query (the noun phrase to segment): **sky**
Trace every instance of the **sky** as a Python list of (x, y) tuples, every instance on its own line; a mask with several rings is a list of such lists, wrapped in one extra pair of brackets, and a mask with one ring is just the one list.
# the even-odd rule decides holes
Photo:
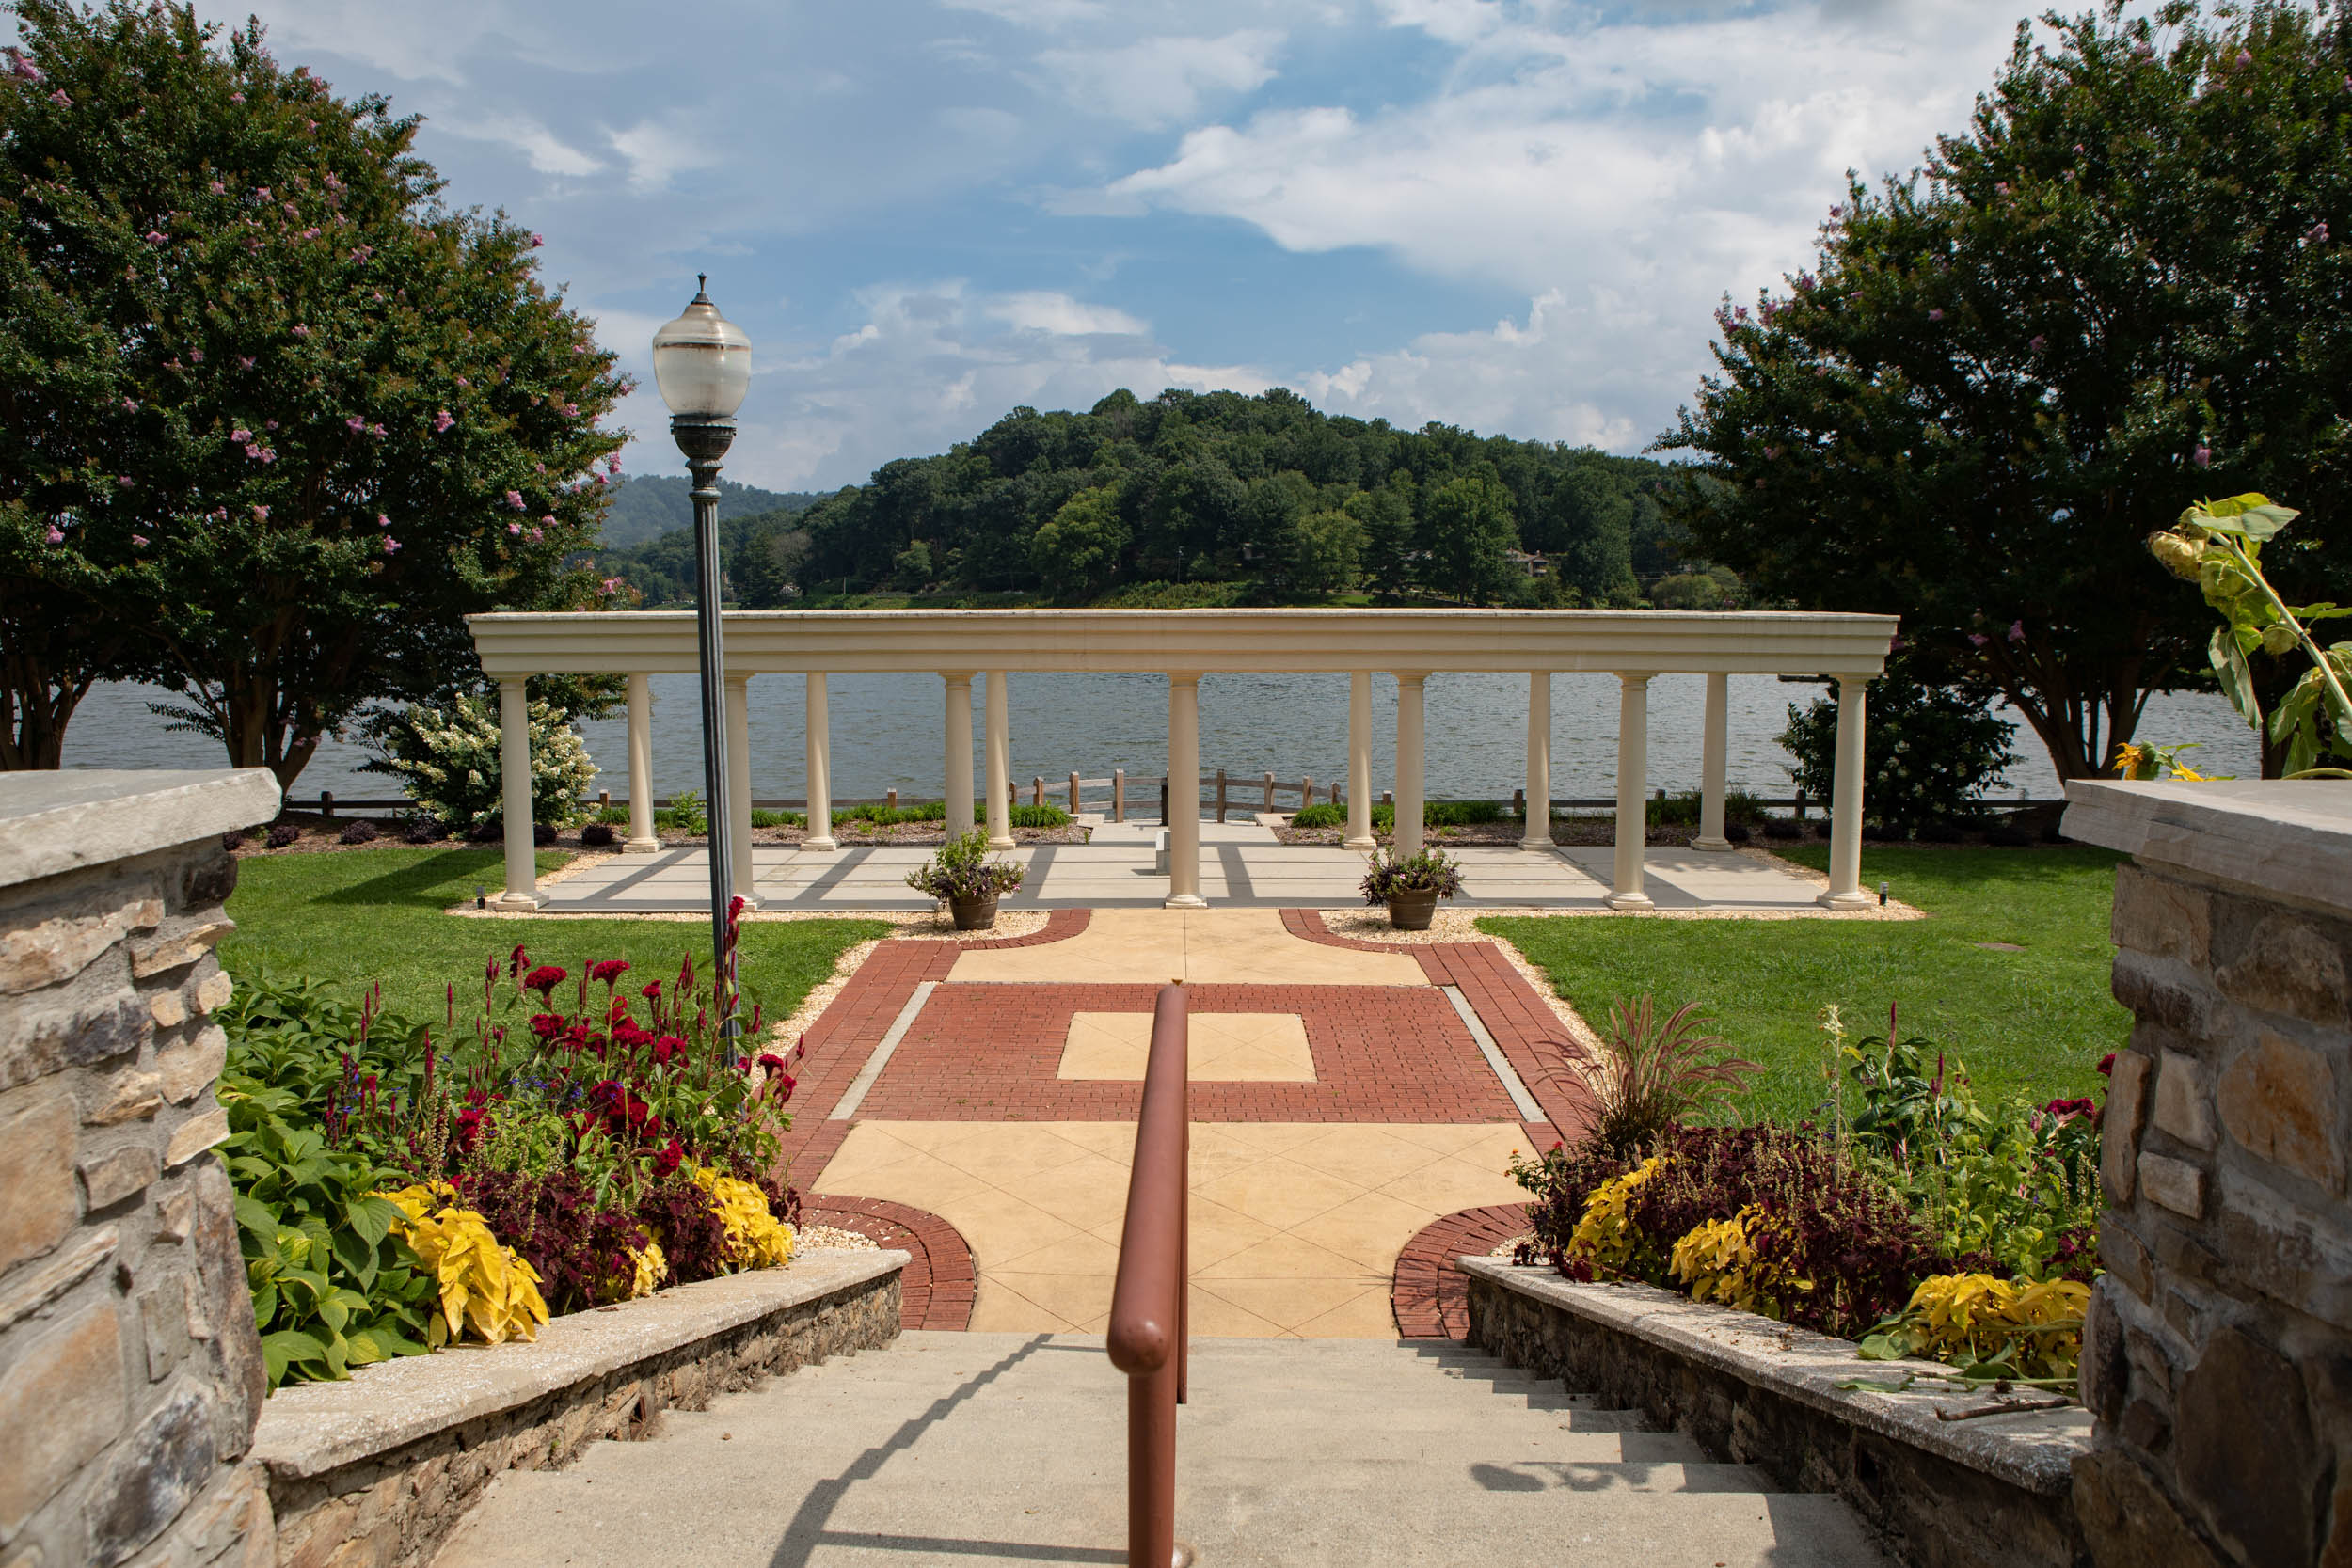
[(713, 298), (754, 340), (755, 374), (727, 477), (775, 489), (829, 489), (974, 436), (1016, 405), (1085, 408), (1111, 389), (1293, 388), (1325, 411), (1639, 452), (1668, 428), (1708, 368), (1713, 309), (1805, 267), (1847, 172), (1910, 172), (1936, 133), (1962, 130), (2030, 0), (1692, 0), (1687, 4), (1502, 0), (706, 0), (689, 8), (584, 0), (261, 0), (275, 52), (352, 94), (377, 90), (425, 120), (419, 139), (457, 205), (500, 208), (546, 237), (541, 266), (645, 386), (623, 405), (633, 472), (682, 471), (648, 372), (648, 341), (708, 272)]

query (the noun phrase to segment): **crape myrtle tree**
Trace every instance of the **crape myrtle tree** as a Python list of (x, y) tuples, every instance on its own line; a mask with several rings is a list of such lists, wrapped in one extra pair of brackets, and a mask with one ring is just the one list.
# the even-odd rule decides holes
[[(1828, 610), (1897, 612), (1917, 666), (1988, 678), (2027, 717), (2064, 779), (2109, 767), (2153, 690), (2205, 685), (2209, 613), (2165, 573), (2142, 542), (2199, 498), (2261, 490), (2307, 510), (2293, 548), (2280, 555), (2281, 588), (2295, 601), (2352, 598), (2352, 531), (2344, 524), (2352, 360), (2352, 46), (2336, 6), (2258, 3), (2203, 17), (2192, 3), (2021, 25), (2015, 50), (1965, 135), (1939, 139), (1920, 176), (1851, 188), (1823, 229), (1818, 266), (1757, 304), (1722, 309), (1718, 368), (1663, 444), (1710, 460), (1683, 490), (1684, 515), (1702, 547), (1772, 598)], [(2280, 688), (2294, 673), (2275, 660), (2263, 677)]]
[[(447, 211), (433, 169), (411, 150), (417, 120), (392, 118), (381, 97), (342, 101), (302, 68), (282, 69), (254, 23), (224, 36), (183, 8), (17, 0), (22, 42), (0, 87), (0, 625), (17, 734), (11, 764), (52, 765), (72, 698), (95, 675), (137, 674), (183, 695), (178, 717), (222, 740), (231, 762), (294, 779), (320, 741), (374, 699), (439, 696), (480, 678), (463, 616), (499, 607), (561, 608), (594, 602), (604, 585), (564, 561), (596, 541), (603, 474), (625, 436), (597, 426), (625, 387), (587, 325), (534, 277), (534, 236), (500, 216)], [(130, 635), (83, 641), (87, 626)]]

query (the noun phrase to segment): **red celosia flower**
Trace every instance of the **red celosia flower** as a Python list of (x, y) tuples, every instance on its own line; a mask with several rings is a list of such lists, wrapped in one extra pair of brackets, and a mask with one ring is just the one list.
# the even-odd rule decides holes
[(2063, 1122), (2075, 1117), (2094, 1113), (2095, 1103), (2088, 1098), (2074, 1099), (2055, 1099), (2046, 1105), (2045, 1111)]
[(591, 966), (589, 976), (592, 981), (612, 985), (619, 975), (628, 971), (631, 966), (627, 960), (613, 959), (596, 962)]
[(529, 962), (528, 957), (523, 944), (517, 943), (510, 955), (507, 967), (510, 975), (519, 975)]
[(630, 1020), (623, 1019), (614, 1022), (612, 1032), (612, 1039), (614, 1044), (632, 1049), (644, 1047), (653, 1042), (654, 1037)]
[(2095, 1069), (2101, 1075), (2106, 1076), (2111, 1075), (2117, 1053), (2109, 1053), (2102, 1058)]
[[(544, 999), (551, 999), (551, 992), (554, 986), (563, 982), (567, 976), (567, 972), (559, 966), (543, 965), (531, 970), (522, 981), (524, 989), (540, 991)], [(519, 956), (522, 951), (519, 947), (516, 950)]]
[(655, 1175), (665, 1178), (674, 1173), (683, 1161), (684, 1151), (680, 1140), (674, 1136), (657, 1154), (655, 1160)]
[(530, 1023), (532, 1034), (544, 1040), (552, 1040), (564, 1029), (564, 1020), (558, 1015), (547, 1012), (533, 1014)]
[(641, 990), (640, 994), (647, 1000), (659, 1000), (661, 993), (661, 984), (657, 980), (646, 983)]
[(684, 1053), (687, 1043), (679, 1037), (664, 1035), (652, 1041), (652, 1053), (656, 1064), (665, 1066)]

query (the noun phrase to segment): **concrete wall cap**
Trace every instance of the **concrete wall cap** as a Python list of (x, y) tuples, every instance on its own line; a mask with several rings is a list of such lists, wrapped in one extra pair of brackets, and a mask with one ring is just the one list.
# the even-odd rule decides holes
[(882, 1281), (904, 1269), (911, 1254), (893, 1250), (810, 1249), (784, 1268), (758, 1270), (664, 1290), (649, 1297), (555, 1318), (542, 1327), (536, 1340), (495, 1346), (465, 1345), (358, 1369), (348, 1381), (284, 1386), (267, 1399), (248, 1456), (283, 1480), (312, 1477), (377, 1456), (467, 1421), (520, 1407), (550, 1393), (720, 1335), (755, 1320)]
[(66, 769), (11, 773), (0, 784), (0, 886), (12, 886), (82, 868), (122, 860), (266, 822), (278, 815), (281, 791), (268, 769), (202, 770)]
[(2066, 837), (2128, 853), (2145, 863), (2169, 865), (2338, 911), (2352, 911), (2352, 782), (2268, 780), (2160, 782), (2074, 780), (2067, 784)]
[(1837, 1382), (1858, 1378), (1898, 1381), (1907, 1373), (1947, 1373), (1952, 1370), (1929, 1361), (1865, 1361), (1855, 1355), (1853, 1343), (1643, 1285), (1573, 1283), (1546, 1266), (1516, 1266), (1490, 1258), (1464, 1257), (1458, 1266), (1479, 1278), (1831, 1415), (1872, 1433), (2042, 1495), (2065, 1495), (2072, 1487), (2072, 1461), (2091, 1449), (2092, 1418), (2081, 1406), (1952, 1422), (1937, 1418), (1936, 1410), (1978, 1406), (1992, 1397), (1944, 1387), (1899, 1394), (1839, 1389)]

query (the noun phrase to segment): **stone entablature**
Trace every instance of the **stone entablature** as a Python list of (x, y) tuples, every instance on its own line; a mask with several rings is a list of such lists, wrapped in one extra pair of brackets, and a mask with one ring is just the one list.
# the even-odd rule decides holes
[(2076, 1509), (2100, 1562), (2230, 1563), (2274, 1568), (2352, 1561), (2352, 1203), (2347, 1202), (2347, 1154), (2352, 1151), (2352, 783), (2071, 783), (2066, 835), (2134, 854), (2119, 870), (2113, 911), (2114, 993), (2137, 1017), (2129, 1047), (2115, 1055), (2103, 1133), (2102, 1275), (2086, 1329), (2082, 1395), (2100, 1421), (2097, 1449), (2076, 1465)]
[(279, 790), (268, 772), (72, 772), (11, 775), (0, 788), (0, 1563), (52, 1565), (272, 1560), (267, 1497), (253, 1471), (240, 1466), (262, 1402), (264, 1377), (227, 1175), (213, 1148), (228, 1132), (214, 1093), (227, 1041), (210, 1016), (231, 993), (213, 947), (230, 927), (222, 911), (236, 871), (220, 835), (275, 816)]

